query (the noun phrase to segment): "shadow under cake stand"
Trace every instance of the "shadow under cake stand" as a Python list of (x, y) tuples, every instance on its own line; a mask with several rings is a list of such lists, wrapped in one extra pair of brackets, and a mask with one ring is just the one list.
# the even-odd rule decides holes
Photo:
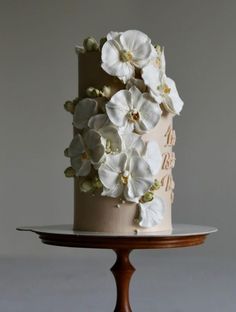
[(114, 312), (132, 312), (129, 300), (129, 286), (131, 277), (135, 269), (129, 261), (129, 255), (132, 250), (139, 249), (154, 249), (171, 248), (196, 246), (204, 243), (207, 236), (212, 233), (218, 231), (214, 227), (183, 224), (174, 224), (172, 231), (168, 232), (149, 233), (119, 234), (114, 234), (91, 232), (74, 231), (71, 225), (36, 226), (19, 227), (17, 230), (22, 231), (30, 231), (36, 233), (44, 244), (58, 246), (84, 248), (110, 249), (114, 250), (117, 256), (116, 262), (111, 269), (116, 282), (117, 294), (116, 306)]

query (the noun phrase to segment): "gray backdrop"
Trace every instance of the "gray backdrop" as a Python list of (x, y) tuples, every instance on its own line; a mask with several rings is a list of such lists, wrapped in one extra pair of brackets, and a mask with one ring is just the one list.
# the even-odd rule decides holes
[[(132, 301), (135, 311), (171, 311), (175, 312), (190, 311), (235, 311), (236, 302), (234, 294), (236, 274), (234, 264), (236, 257), (234, 235), (235, 213), (235, 155), (236, 151), (235, 136), (235, 122), (236, 106), (235, 101), (236, 43), (235, 39), (236, 19), (236, 1), (186, 1), (123, 1), (77, 1), (42, 1), (0, 1), (0, 162), (0, 311), (66, 311), (111, 311), (114, 303), (114, 286), (108, 268), (115, 259), (110, 251), (77, 250), (43, 246), (33, 234), (16, 232), (15, 228), (20, 225), (72, 223), (73, 210), (73, 182), (64, 178), (63, 169), (69, 165), (62, 153), (72, 137), (71, 116), (62, 109), (64, 101), (77, 96), (77, 62), (74, 46), (82, 43), (83, 38), (92, 35), (99, 39), (111, 30), (139, 29), (148, 34), (153, 41), (165, 46), (168, 75), (176, 80), (178, 89), (185, 103), (181, 116), (174, 119), (177, 135), (177, 144), (175, 148), (177, 159), (174, 175), (176, 186), (173, 213), (174, 222), (213, 225), (220, 229), (219, 233), (212, 235), (203, 247), (178, 250), (134, 252), (132, 259), (138, 269), (132, 284)], [(94, 293), (92, 300), (89, 293)]]

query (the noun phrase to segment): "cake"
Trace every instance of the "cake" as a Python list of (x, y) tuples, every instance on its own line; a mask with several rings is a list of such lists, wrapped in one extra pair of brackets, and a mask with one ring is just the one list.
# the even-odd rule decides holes
[(83, 47), (76, 47), (79, 63), (79, 97), (71, 101), (67, 101), (64, 105), (65, 109), (73, 115), (73, 139), (64, 153), (66, 157), (70, 158), (70, 166), (65, 171), (65, 176), (74, 178), (74, 230), (124, 234), (144, 232), (170, 231), (172, 227), (171, 207), (174, 199), (174, 181), (172, 175), (172, 170), (175, 164), (175, 154), (172, 149), (176, 141), (175, 131), (173, 127), (173, 117), (179, 114), (183, 107), (183, 103), (176, 88), (175, 82), (166, 75), (166, 67), (164, 49), (158, 45), (153, 45), (149, 37), (141, 31), (133, 30), (122, 32), (109, 32), (107, 36), (101, 39), (99, 44), (93, 37), (89, 37), (84, 40)]

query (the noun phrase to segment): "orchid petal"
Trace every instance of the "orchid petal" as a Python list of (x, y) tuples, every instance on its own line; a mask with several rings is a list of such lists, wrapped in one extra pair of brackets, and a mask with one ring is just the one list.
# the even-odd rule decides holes
[(122, 32), (110, 31), (107, 35), (107, 40), (116, 40), (118, 38), (121, 33)]
[(142, 98), (143, 94), (140, 91), (136, 86), (132, 86), (129, 90), (130, 94), (131, 92), (132, 102), (132, 106), (130, 106), (130, 108), (134, 108), (138, 110), (139, 110), (140, 107), (142, 103)]
[(135, 156), (130, 159), (129, 169), (129, 173), (130, 171), (131, 175), (128, 182), (128, 194), (130, 198), (132, 198), (137, 197), (142, 195), (149, 189), (153, 182), (153, 179), (150, 167), (149, 166), (145, 160), (138, 156)]
[(157, 88), (161, 85), (161, 74), (160, 69), (157, 68), (157, 67), (150, 63), (142, 69), (142, 77), (146, 85), (155, 93), (157, 92)]
[(107, 196), (115, 198), (120, 196), (122, 194), (123, 190), (123, 185), (121, 183), (117, 183), (113, 189), (109, 189), (105, 187), (103, 188), (103, 192), (100, 194), (103, 196)]
[(106, 105), (106, 111), (109, 118), (114, 125), (121, 127), (125, 125), (126, 123), (126, 117), (128, 112), (129, 112), (131, 104), (131, 93), (127, 90), (121, 90), (114, 95)]
[(121, 151), (122, 143), (121, 138), (117, 130), (114, 126), (110, 125), (111, 126), (107, 126), (100, 129), (99, 131), (103, 138), (104, 138), (109, 141), (110, 145), (111, 151), (116, 153)]
[(140, 198), (140, 196), (136, 197), (130, 197), (129, 194), (129, 190), (127, 186), (124, 188), (123, 194), (126, 201), (138, 203)]
[(123, 147), (126, 152), (127, 153), (131, 153), (132, 150), (136, 150), (139, 155), (143, 149), (144, 151), (145, 145), (140, 135), (139, 135), (135, 133), (126, 133), (122, 135)]
[(72, 158), (71, 159), (71, 166), (75, 169), (76, 173), (76, 176), (87, 176), (89, 173), (91, 169), (91, 163), (89, 159), (82, 160), (81, 157), (74, 157)]
[(94, 116), (93, 116), (89, 119), (88, 126), (93, 129), (98, 130), (101, 128), (106, 126), (110, 124), (110, 121), (107, 115), (105, 114), (98, 114)]
[(140, 122), (136, 122), (138, 126), (136, 130), (141, 131), (145, 131), (153, 129), (156, 126), (160, 119), (161, 115), (161, 110), (158, 104), (156, 103), (151, 102), (147, 97), (146, 99), (143, 95), (143, 100), (141, 104), (141, 106), (139, 110), (140, 114)]
[(102, 48), (102, 55), (101, 53), (102, 61), (103, 63), (108, 64), (111, 66), (115, 64), (120, 61), (119, 51), (119, 47), (116, 41), (112, 39), (113, 40), (110, 40), (106, 41)]
[(127, 156), (123, 153), (115, 155), (108, 155), (106, 158), (106, 162), (102, 164), (101, 165), (98, 171), (99, 177), (102, 183), (105, 187), (109, 189), (113, 189), (117, 183), (120, 183), (119, 178), (120, 173), (124, 171), (125, 165), (127, 160)]
[[(131, 51), (134, 53), (144, 46), (146, 45), (150, 46), (150, 50), (149, 55), (151, 52), (151, 47), (150, 40), (148, 36), (142, 32), (137, 30), (130, 30), (123, 32), (120, 37), (120, 41), (122, 45), (122, 47), (126, 50)], [(146, 58), (147, 57), (145, 53), (144, 58)]]
[(140, 213), (140, 220), (139, 225), (142, 227), (148, 228), (156, 226), (160, 224), (164, 217), (164, 213), (165, 207), (163, 200), (159, 197), (155, 197), (151, 202), (141, 203), (139, 203)]
[(116, 172), (110, 167), (105, 163), (102, 163), (98, 170), (99, 177), (103, 185), (108, 189), (113, 189), (116, 185), (120, 183), (119, 178), (119, 174)]
[(162, 163), (162, 155), (159, 146), (156, 141), (150, 141), (146, 143), (146, 148), (143, 159), (147, 162), (151, 170), (153, 176), (157, 175), (161, 167)]
[(175, 83), (171, 78), (166, 78), (166, 82), (168, 86), (170, 89), (170, 94), (168, 96), (170, 99), (169, 103), (166, 104), (169, 104), (171, 109), (174, 110), (175, 113), (178, 114), (180, 113), (182, 109), (184, 104), (178, 93)]
[(95, 130), (91, 129), (84, 134), (84, 140), (86, 145), (87, 151), (91, 160), (91, 162), (96, 164), (96, 163), (100, 162), (102, 158), (105, 153), (105, 147), (103, 146), (100, 133)]
[(74, 116), (73, 119), (73, 124), (75, 128), (81, 129), (85, 128), (88, 126), (88, 122), (91, 116), (95, 115), (97, 112), (97, 103), (94, 99), (86, 98), (82, 100), (76, 105)]
[(141, 79), (137, 79), (132, 77), (127, 81), (126, 88), (126, 89), (130, 89), (132, 86), (136, 86), (141, 92), (145, 92), (146, 88), (146, 85), (145, 85), (143, 80)]
[(166, 63), (164, 51), (164, 47), (163, 47), (161, 52), (160, 59), (160, 68), (163, 75), (165, 75), (166, 71)]
[(83, 140), (80, 134), (76, 134), (78, 135), (75, 135), (71, 142), (69, 146), (68, 152), (68, 156), (71, 157), (75, 157), (82, 154), (85, 150), (85, 148)]

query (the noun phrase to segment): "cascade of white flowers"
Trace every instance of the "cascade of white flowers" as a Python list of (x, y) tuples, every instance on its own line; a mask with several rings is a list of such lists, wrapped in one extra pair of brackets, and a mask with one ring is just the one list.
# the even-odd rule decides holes
[[(164, 49), (158, 46), (154, 47), (146, 34), (136, 30), (130, 30), (123, 32), (110, 32), (105, 39), (101, 48), (101, 68), (110, 75), (118, 77), (125, 87), (112, 95), (108, 85), (100, 91), (92, 87), (87, 90), (88, 97), (80, 100), (69, 101), (65, 102), (65, 108), (73, 114), (73, 125), (78, 130), (69, 146), (65, 151), (65, 155), (71, 159), (71, 166), (64, 171), (67, 177), (77, 176), (81, 179), (81, 192), (93, 192), (100, 189), (101, 196), (107, 196), (115, 198), (122, 197), (127, 201), (137, 203), (140, 211), (139, 223), (140, 227), (151, 227), (159, 224), (163, 218), (165, 206), (163, 200), (154, 193), (160, 186), (155, 179), (162, 165), (162, 156), (158, 144), (154, 141), (144, 142), (141, 136), (156, 127), (162, 113), (160, 105), (169, 112), (179, 114), (183, 106), (183, 102), (179, 96), (174, 81), (166, 76)], [(81, 51), (83, 52), (100, 49), (94, 38), (87, 38)], [(139, 71), (139, 78), (135, 77)]]

